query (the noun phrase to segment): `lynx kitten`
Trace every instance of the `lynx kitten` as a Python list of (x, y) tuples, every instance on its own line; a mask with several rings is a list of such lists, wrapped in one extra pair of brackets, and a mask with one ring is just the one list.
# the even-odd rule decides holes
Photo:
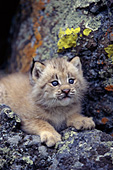
[(63, 58), (59, 58), (45, 61), (44, 63), (39, 62), (35, 62), (31, 70), (30, 82), (27, 75), (24, 75), (20, 73), (13, 74), (5, 77), (0, 80), (0, 92), (1, 94), (0, 103), (4, 103), (10, 106), (13, 110), (13, 111), (17, 113), (22, 120), (23, 129), (29, 133), (40, 135), (41, 142), (45, 142), (48, 147), (54, 146), (57, 142), (61, 140), (61, 135), (57, 132), (64, 124), (66, 127), (71, 126), (75, 127), (77, 129), (90, 129), (96, 127), (92, 119), (81, 115), (81, 102), (83, 95), (87, 88), (87, 84), (85, 79), (84, 79), (80, 61), (79, 57), (75, 57), (69, 62)]

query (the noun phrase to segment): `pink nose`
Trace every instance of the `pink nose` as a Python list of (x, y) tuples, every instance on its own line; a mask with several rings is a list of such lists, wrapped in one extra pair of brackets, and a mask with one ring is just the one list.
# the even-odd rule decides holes
[(68, 94), (70, 90), (71, 89), (63, 89), (62, 91), (63, 93)]

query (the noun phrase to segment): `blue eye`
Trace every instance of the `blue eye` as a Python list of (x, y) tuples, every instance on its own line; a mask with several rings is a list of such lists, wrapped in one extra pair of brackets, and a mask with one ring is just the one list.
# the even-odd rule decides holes
[(60, 83), (56, 80), (54, 81), (53, 81), (50, 83), (54, 86), (56, 86)]
[(69, 81), (70, 84), (73, 84), (74, 83), (74, 79), (70, 78)]

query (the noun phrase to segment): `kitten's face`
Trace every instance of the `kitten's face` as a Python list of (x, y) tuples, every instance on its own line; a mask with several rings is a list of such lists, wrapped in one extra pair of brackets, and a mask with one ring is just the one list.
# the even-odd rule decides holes
[(79, 102), (82, 96), (82, 95), (86, 88), (86, 81), (84, 80), (81, 68), (81, 64), (79, 58), (77, 57), (70, 62), (69, 62), (64, 59), (53, 59), (50, 61), (46, 61), (44, 65), (38, 62), (35, 65), (33, 72), (32, 77), (34, 81), (33, 91), (33, 95), (37, 103), (47, 107), (66, 106), (70, 105), (74, 103)]

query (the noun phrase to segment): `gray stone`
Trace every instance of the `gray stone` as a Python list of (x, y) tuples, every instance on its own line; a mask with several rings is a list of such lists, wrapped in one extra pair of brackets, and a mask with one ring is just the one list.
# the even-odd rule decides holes
[[(19, 129), (19, 126), (17, 129), (18, 132), (13, 132), (13, 127), (9, 126), (9, 129), (7, 129), (7, 124), (10, 124), (13, 120), (13, 124), (15, 121), (16, 123), (17, 117), (12, 117), (12, 121), (11, 118), (2, 124), (0, 132), (0, 168), (3, 169), (32, 169), (46, 169), (52, 170), (59, 169), (57, 170), (66, 169), (70, 169), (74, 170), (74, 169), (78, 170), (83, 169), (90, 169), (94, 170), (103, 168), (105, 170), (109, 170), (113, 169), (113, 137), (105, 133), (95, 129), (93, 130), (80, 131), (76, 131), (75, 128), (66, 128), (68, 129), (62, 131), (62, 141), (56, 144), (56, 146), (51, 148), (47, 148), (46, 146), (42, 145), (40, 141), (40, 137), (35, 135), (28, 135)], [(1, 122), (2, 122), (4, 117), (6, 121), (8, 115), (5, 112), (6, 116), (2, 116)]]

